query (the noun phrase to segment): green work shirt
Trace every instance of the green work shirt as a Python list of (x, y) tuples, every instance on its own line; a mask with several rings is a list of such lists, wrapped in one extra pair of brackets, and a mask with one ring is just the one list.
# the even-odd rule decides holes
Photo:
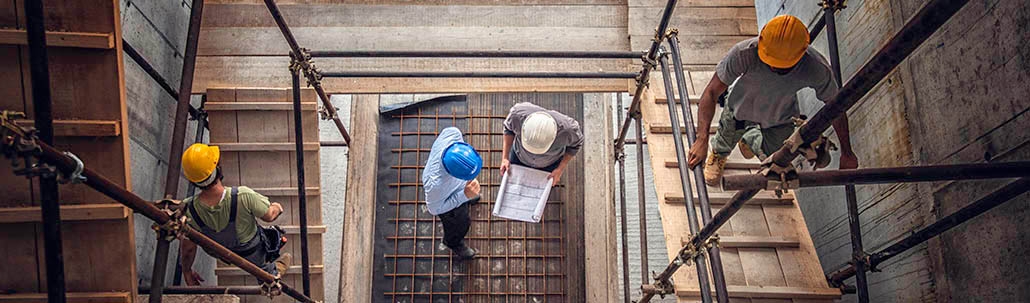
[[(257, 232), (256, 221), (258, 217), (262, 217), (269, 211), (270, 203), (268, 198), (245, 186), (238, 187), (238, 203), (236, 220), (236, 230), (239, 243), (246, 243), (253, 239)], [(225, 187), (225, 193), (222, 200), (218, 204), (213, 207), (207, 205), (201, 202), (195, 203), (195, 207), (197, 214), (206, 225), (211, 228), (217, 230), (221, 230), (225, 228), (229, 221), (229, 212), (231, 208), (231, 187)], [(189, 225), (198, 230), (200, 230), (190, 212), (186, 211), (186, 215), (190, 218)], [(184, 199), (184, 203), (191, 203), (195, 200), (197, 196)]]

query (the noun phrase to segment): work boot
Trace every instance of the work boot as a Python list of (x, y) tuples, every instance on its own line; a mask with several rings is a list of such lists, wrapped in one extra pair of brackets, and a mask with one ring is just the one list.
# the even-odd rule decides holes
[(477, 253), (476, 249), (471, 248), (466, 245), (463, 245), (457, 248), (453, 248), (452, 250), (460, 259), (465, 260), (471, 259), (474, 258)]
[(290, 253), (282, 253), (279, 258), (275, 259), (275, 267), (278, 273), (278, 277), (286, 276), (285, 275), (291, 264), (292, 256)]
[(747, 144), (742, 140), (738, 142), (738, 147), (742, 155), (745, 159), (751, 159), (755, 157), (755, 155), (748, 144)]
[(719, 186), (725, 165), (727, 161), (728, 157), (718, 155), (714, 153), (711, 153), (706, 163), (704, 170), (704, 175), (706, 184), (713, 186)]

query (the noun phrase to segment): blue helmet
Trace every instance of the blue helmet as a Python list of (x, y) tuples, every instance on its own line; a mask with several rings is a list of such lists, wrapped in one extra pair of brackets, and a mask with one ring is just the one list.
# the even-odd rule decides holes
[(480, 173), (483, 163), (482, 159), (478, 152), (469, 144), (462, 142), (457, 142), (452, 144), (444, 150), (442, 158), (443, 165), (446, 171), (451, 175), (459, 179), (466, 180), (472, 180)]

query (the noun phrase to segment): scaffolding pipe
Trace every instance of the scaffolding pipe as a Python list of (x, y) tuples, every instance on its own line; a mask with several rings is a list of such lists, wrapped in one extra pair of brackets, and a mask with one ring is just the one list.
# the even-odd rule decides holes
[[(641, 269), (641, 285), (650, 283), (648, 273), (649, 262), (648, 247), (648, 243), (646, 203), (646, 186), (644, 170), (644, 153), (642, 144), (636, 144), (637, 174), (638, 204), (638, 224), (640, 237)], [(636, 138), (643, 139), (642, 120), (639, 116), (635, 119), (636, 129)]]
[[(201, 99), (200, 110), (198, 110), (198, 114), (195, 118), (197, 122), (195, 138), (194, 143), (203, 143), (204, 131), (207, 127), (207, 112), (202, 110), (207, 101), (207, 96), (202, 94)], [(182, 279), (181, 254), (176, 253), (175, 270), (173, 278), (173, 285), (181, 285)], [(192, 197), (196, 192), (197, 187), (194, 183), (189, 183), (187, 191), (187, 197)]]
[(818, 139), (836, 118), (843, 114), (874, 87), (891, 71), (966, 4), (969, 0), (930, 0), (913, 17), (909, 19), (905, 26), (886, 43), (869, 62), (862, 67), (837, 94), (797, 131), (801, 141), (793, 144), (786, 144), (770, 156), (771, 161), (780, 167), (791, 167), (791, 161), (800, 153), (796, 148), (806, 146)]
[[(122, 39), (122, 43), (123, 49), (127, 55), (151, 77), (172, 99), (179, 100), (179, 93), (173, 89), (167, 80), (129, 43), (126, 40)], [(199, 115), (199, 110), (191, 105), (188, 109), (189, 115), (194, 119), (198, 119)]]
[[(1030, 177), (1030, 161), (1019, 161), (1015, 162), (1007, 162), (941, 165), (880, 168), (853, 169), (805, 172), (798, 172), (795, 178), (788, 178), (788, 183), (796, 182), (796, 187), (806, 187), (837, 186), (851, 184), (871, 184), (923, 182), (961, 180)], [(779, 182), (777, 177), (753, 174), (745, 175), (723, 176), (723, 189), (730, 190), (757, 189), (768, 189), (770, 181)]]
[[(718, 302), (723, 303), (728, 302), (728, 293), (719, 246), (713, 246), (708, 249), (708, 255), (712, 270), (712, 278)], [(674, 68), (673, 69), (677, 83), (677, 91), (682, 99), (688, 96), (686, 77), (679, 49), (678, 32), (674, 30), (668, 36)], [(694, 183), (697, 191), (701, 214), (701, 223), (706, 224), (712, 220), (712, 214), (707, 185), (704, 179), (704, 165), (698, 165), (693, 168)], [(689, 102), (680, 102), (682, 111), (681, 111), (687, 134), (687, 150), (696, 143), (696, 128)], [(693, 196), (684, 196), (687, 206), (693, 209)], [(680, 166), (686, 166), (686, 162), (679, 162)], [(670, 104), (675, 102), (666, 102)]]
[[(660, 52), (659, 60), (665, 91), (668, 102), (666, 102), (672, 131), (672, 135), (678, 166), (681, 189), (686, 201), (685, 206), (689, 228), (691, 234), (696, 234), (698, 230), (698, 220), (693, 201), (693, 195), (690, 183), (689, 170), (685, 153), (685, 148), (678, 115), (674, 100), (675, 100), (675, 92), (672, 83), (672, 77), (669, 70), (666, 53), (663, 48)], [(712, 302), (711, 291), (711, 285), (708, 283), (709, 279), (707, 262), (703, 255), (698, 254), (692, 261), (696, 264), (696, 268), (701, 298), (702, 302)]]
[(813, 23), (811, 27), (809, 30), (809, 37), (810, 41), (815, 41), (815, 40), (821, 32), (825, 26), (826, 24), (824, 19), (822, 18), (817, 18), (814, 24)]
[[(760, 190), (741, 190), (734, 194), (725, 206), (715, 214), (712, 221), (704, 226), (698, 233), (691, 238), (688, 244), (684, 245), (677, 254), (676, 258), (660, 273), (656, 276), (654, 285), (646, 285), (645, 288), (663, 289), (667, 287), (656, 287), (658, 286), (666, 286), (671, 287), (670, 280), (673, 274), (682, 266), (689, 263), (689, 259), (684, 258), (689, 256), (705, 246), (705, 244), (715, 233), (723, 225), (745, 205), (745, 203), (757, 194)], [(639, 303), (646, 303), (658, 293), (654, 292), (646, 292)]]
[[(263, 295), (261, 287), (257, 286), (174, 286), (169, 286), (163, 288), (163, 294), (199, 295)], [(153, 289), (141, 287), (138, 290), (139, 293), (150, 293)]]
[[(189, 25), (177, 103), (170, 148), (164, 193), (164, 199), (174, 199), (178, 191), (181, 172), (181, 161), (186, 133), (187, 120), (189, 113), (192, 87), (201, 23), (203, 15), (204, 0), (194, 0), (191, 8)], [(170, 243), (168, 231), (160, 230), (157, 233), (157, 242), (153, 264), (151, 282), (151, 292), (149, 298), (149, 303), (160, 303), (162, 299), (162, 288), (164, 287)]]
[(355, 51), (310, 51), (311, 57), (342, 58), (557, 58), (580, 59), (628, 59), (641, 58), (644, 54), (643, 52), (623, 51), (537, 51), (515, 50), (469, 50), (459, 51), (407, 50), (399, 51), (367, 50), (359, 50)]
[(496, 71), (471, 72), (457, 71), (421, 72), (377, 71), (342, 71), (340, 72), (328, 72), (322, 73), (322, 77), (339, 78), (564, 78), (587, 79), (632, 79), (636, 77), (637, 73), (625, 72), (518, 72)]
[[(311, 303), (315, 302), (286, 283), (281, 281), (252, 263), (185, 224), (179, 225), (181, 234), (203, 248), (213, 256), (238, 267), (257, 278), (261, 282), (279, 285), (282, 292), (302, 302)], [(149, 202), (111, 181), (104, 176), (87, 167), (82, 167), (81, 176), (85, 178), (84, 184), (130, 208), (135, 212), (148, 217), (160, 226), (167, 225), (172, 220), (169, 215)], [(78, 166), (76, 160), (66, 155), (50, 145), (33, 138), (26, 136), (24, 130), (12, 128), (6, 120), (3, 125), (12, 130), (10, 142), (20, 142), (17, 140), (30, 140), (39, 146), (23, 153), (35, 156), (41, 161), (54, 166), (61, 174), (72, 174)]]
[[(25, 4), (27, 42), (29, 50), (29, 58), (34, 116), (34, 125), (38, 133), (39, 140), (48, 144), (53, 144), (54, 140), (53, 117), (48, 57), (45, 28), (45, 17), (43, 0), (27, 0)], [(39, 191), (44, 242), (44, 256), (46, 264), (46, 279), (49, 303), (62, 303), (66, 301), (65, 288), (65, 278), (59, 196), (56, 174), (46, 172), (44, 166), (39, 173)], [(26, 170), (34, 169), (26, 160)]]
[[(895, 242), (886, 248), (868, 256), (867, 263), (869, 270), (873, 270), (880, 264), (901, 253), (972, 219), (1030, 190), (1030, 179), (1025, 177), (1010, 182), (993, 192), (982, 197), (976, 201), (920, 230), (905, 238)], [(857, 267), (853, 264), (835, 271), (827, 276), (829, 281), (832, 285), (839, 285), (845, 280), (855, 275), (857, 271)]]
[[(616, 159), (619, 171), (619, 194), (620, 216), (621, 229), (620, 230), (622, 247), (621, 251), (622, 271), (622, 280), (623, 302), (630, 303), (629, 280), (629, 259), (628, 255), (627, 218), (626, 201), (625, 160), (624, 151), (619, 151)], [(617, 95), (617, 120), (622, 120), (623, 114), (622, 106), (623, 102), (621, 93)]]
[[(308, 227), (306, 201), (307, 196), (305, 185), (305, 173), (303, 119), (301, 101), (299, 70), (291, 70), (293, 101), (293, 110), (295, 134), (295, 148), (297, 172), (298, 207), (300, 226), (300, 232), (302, 279), (302, 288), (305, 295), (310, 296), (310, 267), (308, 245)], [(286, 273), (280, 273), (282, 276)]]
[(655, 67), (658, 54), (658, 49), (663, 39), (672, 15), (676, 6), (677, 0), (668, 0), (665, 6), (660, 20), (655, 32), (652, 42), (645, 55), (641, 58), (644, 64), (642, 69), (636, 78), (637, 86), (633, 95), (633, 99), (629, 107), (629, 114), (623, 122), (616, 142), (616, 146), (615, 150), (622, 150), (630, 125), (632, 119), (639, 119), (640, 100), (645, 89), (648, 85), (650, 73)]
[(303, 54), (307, 54), (306, 50), (301, 49), (289, 27), (286, 23), (279, 9), (274, 0), (263, 0), (266, 6), (289, 46), (291, 50), (291, 54), (297, 54), (301, 56), (297, 59), (307, 63), (302, 69), (309, 86), (313, 87), (316, 93), (321, 100), (329, 119), (332, 119), (345, 142), (349, 144), (351, 139), (328, 95), (325, 91), (320, 82), (322, 77), (310, 62), (310, 58), (304, 57)]

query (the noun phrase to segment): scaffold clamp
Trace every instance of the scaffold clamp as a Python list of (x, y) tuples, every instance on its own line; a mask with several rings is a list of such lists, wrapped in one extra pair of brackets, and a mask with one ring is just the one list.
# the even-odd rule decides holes
[(261, 287), (261, 293), (271, 299), (282, 294), (282, 286), (280, 278), (276, 277), (274, 281), (270, 282), (263, 282), (260, 287)]
[(86, 181), (86, 177), (82, 175), (84, 168), (84, 163), (77, 156), (70, 152), (65, 151), (63, 155), (74, 160), (76, 164), (75, 168), (71, 172), (67, 173), (63, 173), (58, 175), (58, 181), (63, 184), (74, 184), (81, 183)]

